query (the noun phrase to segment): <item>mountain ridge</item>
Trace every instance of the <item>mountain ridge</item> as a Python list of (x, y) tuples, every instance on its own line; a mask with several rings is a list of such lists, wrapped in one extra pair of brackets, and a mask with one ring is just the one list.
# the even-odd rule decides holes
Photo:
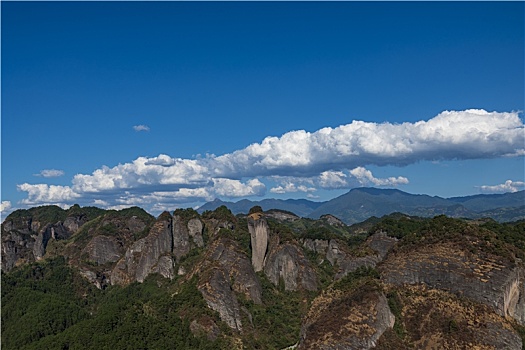
[(382, 189), (370, 187), (362, 187), (353, 189), (342, 195), (325, 202), (316, 202), (305, 199), (266, 199), (259, 201), (243, 200), (236, 202), (230, 202), (217, 199), (202, 206), (196, 210), (201, 213), (207, 210), (213, 210), (222, 205), (228, 207), (234, 214), (247, 213), (252, 206), (259, 205), (263, 210), (276, 209), (289, 211), (299, 216), (316, 219), (325, 214), (332, 214), (349, 224), (361, 222), (372, 216), (380, 217), (395, 212), (402, 212), (408, 215), (430, 217), (443, 214), (453, 217), (461, 217), (475, 219), (489, 216), (485, 214), (489, 212), (503, 222), (525, 219), (525, 209), (520, 208), (525, 205), (525, 191), (500, 194), (480, 194), (467, 196), (446, 198), (421, 194), (412, 194), (396, 189)]

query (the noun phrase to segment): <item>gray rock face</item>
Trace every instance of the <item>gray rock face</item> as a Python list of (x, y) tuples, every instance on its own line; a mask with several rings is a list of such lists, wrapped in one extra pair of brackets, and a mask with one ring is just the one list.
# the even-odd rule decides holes
[(189, 237), (188, 226), (180, 216), (176, 215), (173, 219), (173, 253), (175, 256), (178, 263), (181, 258), (189, 253), (191, 247)]
[(298, 348), (302, 350), (309, 349), (338, 350), (349, 349), (371, 349), (375, 347), (379, 338), (388, 329), (393, 327), (395, 319), (389, 308), (387, 299), (383, 293), (378, 291), (365, 294), (358, 303), (352, 302), (351, 295), (345, 294), (328, 298), (314, 300), (313, 305), (315, 311), (309, 314), (301, 329), (301, 338)]
[(115, 262), (119, 260), (123, 254), (123, 250), (117, 242), (115, 238), (101, 235), (99, 236), (95, 236), (86, 246), (83, 251), (83, 253), (87, 254), (90, 261), (94, 262), (98, 265), (102, 265), (109, 262)]
[(204, 245), (203, 237), (202, 235), (204, 227), (202, 222), (198, 219), (194, 218), (189, 220), (187, 225), (188, 229), (188, 233), (197, 247), (203, 247)]
[(346, 253), (339, 248), (339, 245), (336, 240), (333, 239), (329, 241), (327, 249), (326, 256), (327, 259), (330, 263), (333, 266), (337, 264), (342, 261), (346, 257)]
[(381, 261), (384, 260), (389, 251), (393, 248), (398, 241), (398, 239), (389, 236), (384, 232), (377, 232), (368, 238), (366, 243), (372, 250), (376, 251)]
[(2, 271), (7, 272), (11, 271), (17, 264), (26, 263), (30, 263), (34, 261), (33, 247), (35, 241), (35, 237), (28, 234), (17, 232), (19, 231), (11, 231), (8, 233), (4, 231), (2, 234), (2, 243), (1, 266)]
[(172, 279), (175, 277), (174, 264), (173, 259), (170, 257), (172, 256), (164, 255), (160, 257), (159, 258), (156, 265), (152, 267), (152, 273), (158, 273), (163, 276), (167, 278)]
[(313, 251), (322, 256), (326, 256), (329, 242), (327, 240), (313, 239), (304, 239), (302, 242), (304, 248)]
[(320, 215), (320, 219), (325, 221), (332, 226), (342, 227), (347, 226), (345, 223), (338, 218), (333, 215), (330, 214)]
[[(111, 284), (127, 284), (134, 281), (143, 282), (146, 277), (151, 273), (158, 272), (169, 278), (173, 278), (173, 268), (169, 255), (172, 250), (173, 245), (172, 226), (172, 219), (170, 214), (166, 212), (161, 214), (151, 229), (148, 236), (137, 241), (126, 251), (125, 255), (116, 265), (111, 274)], [(158, 265), (160, 260), (160, 266)]]
[(339, 279), (356, 270), (361, 267), (374, 267), (385, 258), (389, 251), (395, 246), (397, 239), (389, 237), (384, 232), (379, 232), (368, 238), (365, 244), (375, 252), (364, 256), (353, 256), (340, 249), (336, 240), (330, 240), (327, 251), (326, 256), (332, 265), (339, 265), (339, 270), (334, 279)]
[(316, 291), (318, 287), (317, 278), (315, 271), (310, 265), (308, 260), (297, 246), (289, 243), (285, 243), (270, 250), (264, 266), (264, 272), (269, 279), (274, 285), (278, 285), (281, 277), (284, 281), (285, 290), (294, 291), (300, 289), (305, 289), (311, 291)]
[(218, 312), (222, 320), (228, 324), (232, 329), (240, 330), (242, 326), (241, 315), (241, 310), (235, 292), (243, 294), (247, 299), (252, 301), (257, 304), (262, 304), (262, 288), (249, 259), (239, 248), (237, 243), (225, 237), (217, 238), (209, 247), (202, 263), (194, 267), (188, 274), (189, 279), (195, 274), (199, 274), (199, 288), (209, 307)]
[(51, 239), (52, 235), (52, 226), (48, 226), (50, 227), (47, 227), (39, 233), (35, 240), (35, 242), (33, 248), (33, 254), (35, 258), (35, 260), (41, 260), (45, 254), (45, 250), (47, 246), (49, 240)]
[(251, 237), (252, 257), (252, 264), (255, 271), (256, 272), (262, 271), (264, 266), (264, 260), (268, 244), (269, 229), (266, 220), (258, 213), (248, 216), (248, 229)]
[(279, 221), (290, 221), (292, 222), (300, 219), (300, 217), (292, 213), (275, 209), (271, 210), (269, 210), (265, 212), (265, 216), (273, 218)]
[(219, 313), (220, 318), (231, 328), (238, 331), (242, 331), (242, 324), (239, 304), (235, 295), (231, 288), (230, 279), (226, 272), (222, 269), (216, 268), (218, 269), (212, 269), (209, 273), (209, 277), (197, 286), (202, 294), (208, 306)]
[(80, 215), (76, 216), (70, 216), (65, 219), (63, 223), (63, 225), (67, 230), (69, 232), (73, 234), (73, 233), (77, 232), (80, 227), (88, 221), (88, 217), (85, 215)]
[(424, 284), (434, 288), (460, 294), (491, 307), (500, 315), (512, 317), (524, 325), (525, 319), (525, 290), (524, 282), (525, 270), (521, 267), (508, 265), (496, 257), (479, 259), (480, 257), (460, 249), (451, 244), (436, 244), (405, 253), (389, 257), (381, 266), (382, 277), (385, 282), (396, 285), (409, 284), (413, 285)]

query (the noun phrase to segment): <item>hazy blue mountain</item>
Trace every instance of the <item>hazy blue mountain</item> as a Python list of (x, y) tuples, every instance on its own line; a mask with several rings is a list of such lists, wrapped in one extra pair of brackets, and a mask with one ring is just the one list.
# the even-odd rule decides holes
[[(429, 217), (443, 214), (452, 217), (478, 218), (484, 216), (478, 212), (493, 210), (500, 208), (505, 208), (509, 218), (505, 221), (519, 219), (523, 209), (509, 210), (525, 205), (525, 191), (495, 195), (479, 195), (447, 199), (435, 196), (410, 194), (396, 189), (356, 188), (343, 195), (326, 202), (308, 215), (313, 219), (329, 213), (338, 217), (346, 223), (351, 224), (363, 221), (372, 216), (380, 217), (395, 212), (400, 212), (410, 215)], [(498, 216), (503, 218), (502, 213), (498, 212)]]
[(217, 199), (202, 206), (198, 211), (213, 210), (222, 205), (226, 206), (235, 214), (248, 212), (251, 207), (259, 204), (264, 210), (275, 209), (287, 210), (299, 216), (317, 219), (323, 214), (331, 214), (339, 218), (348, 225), (361, 222), (373, 216), (380, 217), (396, 212), (400, 212), (409, 215), (425, 217), (432, 217), (443, 214), (452, 217), (477, 218), (489, 216), (499, 221), (512, 221), (521, 219), (525, 217), (525, 191), (501, 194), (485, 194), (461, 197), (445, 198), (435, 196), (412, 194), (395, 189), (361, 188), (354, 188), (347, 193), (326, 202), (315, 202), (303, 199), (295, 200), (266, 199), (259, 201), (242, 200), (237, 202), (226, 202)]
[(525, 205), (525, 190), (512, 193), (496, 194), (485, 194), (463, 197), (457, 197), (449, 198), (449, 200), (460, 204), (470, 210), (478, 212), (491, 210), (504, 207), (519, 207)]

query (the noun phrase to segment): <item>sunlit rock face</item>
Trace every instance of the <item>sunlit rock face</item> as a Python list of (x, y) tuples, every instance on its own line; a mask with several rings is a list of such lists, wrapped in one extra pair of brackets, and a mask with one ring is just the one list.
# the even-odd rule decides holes
[(261, 213), (256, 213), (248, 216), (248, 229), (251, 237), (252, 257), (252, 264), (255, 271), (256, 272), (262, 271), (264, 267), (264, 260), (268, 244), (269, 228), (265, 218), (263, 217)]
[[(127, 250), (124, 257), (117, 263), (111, 274), (111, 284), (127, 284), (134, 281), (143, 282), (148, 275), (154, 272), (158, 272), (168, 277), (174, 277), (173, 267), (173, 263), (170, 263), (171, 259), (170, 255), (172, 251), (173, 244), (172, 227), (172, 218), (170, 214), (166, 212), (159, 216), (146, 237), (138, 240), (134, 243)], [(161, 264), (162, 268), (158, 268), (159, 260), (163, 256), (167, 256), (161, 259)]]
[(266, 259), (264, 268), (264, 272), (269, 279), (273, 284), (278, 285), (281, 278), (284, 282), (284, 286), (285, 290), (293, 291), (301, 289), (312, 291), (316, 291), (318, 287), (317, 276), (315, 271), (299, 247), (294, 244), (288, 243), (273, 247), (270, 250)]

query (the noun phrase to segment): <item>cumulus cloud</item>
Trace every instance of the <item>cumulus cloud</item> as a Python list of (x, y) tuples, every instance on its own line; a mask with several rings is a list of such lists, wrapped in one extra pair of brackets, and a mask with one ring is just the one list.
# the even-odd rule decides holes
[[(162, 154), (156, 157), (140, 157), (130, 162), (111, 167), (104, 166), (88, 174), (78, 174), (74, 176), (71, 186), (57, 186), (21, 184), (18, 189), (28, 193), (25, 204), (65, 203), (82, 198), (92, 202), (96, 199), (108, 205), (143, 204), (162, 206), (167, 203), (186, 203), (212, 199), (216, 196), (234, 197), (259, 196), (266, 194), (266, 186), (260, 179), (274, 180), (277, 184), (270, 189), (270, 193), (303, 192), (312, 195), (317, 188), (330, 189), (340, 189), (366, 185), (381, 186), (395, 186), (409, 183), (406, 177), (377, 178), (365, 167), (370, 165), (383, 166), (401, 166), (423, 161), (494, 158), (516, 156), (525, 154), (525, 127), (517, 112), (503, 113), (472, 109), (463, 111), (446, 111), (426, 121), (398, 124), (357, 121), (334, 128), (327, 127), (314, 132), (301, 130), (288, 132), (280, 137), (273, 136), (228, 154), (192, 159), (175, 158)], [(147, 131), (148, 127), (144, 125), (136, 125), (136, 131)]]
[(133, 129), (138, 132), (143, 131), (150, 131), (150, 128), (146, 125), (144, 125), (140, 124), (142, 125), (137, 125), (133, 126)]
[(281, 184), (272, 188), (269, 192), (281, 194), (295, 192), (300, 192), (311, 193), (317, 191), (318, 188), (333, 190), (334, 189), (347, 189), (362, 186), (395, 186), (408, 184), (409, 180), (405, 177), (401, 177), (378, 178), (374, 177), (371, 171), (363, 167), (357, 167), (347, 172), (341, 171), (325, 171), (316, 176), (306, 178), (296, 177), (272, 177), (277, 182)]
[(20, 202), (26, 205), (37, 205), (50, 203), (55, 204), (64, 204), (72, 201), (82, 196), (80, 194), (73, 191), (70, 187), (66, 186), (39, 184), (32, 185), (32, 184), (25, 183), (17, 186), (18, 190), (21, 191), (27, 192), (28, 197)]
[(516, 181), (508, 180), (505, 183), (497, 185), (485, 185), (480, 187), (482, 192), (491, 193), (502, 193), (511, 192), (513, 193), (525, 189), (525, 182), (520, 181)]
[(408, 184), (409, 180), (405, 177), (400, 176), (398, 177), (392, 177), (381, 179), (383, 178), (375, 178), (370, 170), (368, 170), (362, 167), (358, 167), (351, 170), (350, 173), (353, 176), (358, 180), (361, 185), (365, 185), (372, 184), (378, 186), (395, 186), (403, 184)]
[(55, 177), (59, 177), (64, 175), (65, 174), (63, 170), (49, 169), (45, 169), (40, 172), (41, 173), (36, 174), (32, 174), (35, 176), (48, 178)]
[(348, 177), (344, 172), (340, 171), (323, 171), (319, 176), (319, 185), (321, 188), (330, 189), (346, 188), (349, 186)]
[(214, 168), (217, 174), (227, 177), (241, 172), (244, 176), (309, 174), (340, 168), (352, 168), (369, 165), (405, 165), (424, 160), (476, 159), (518, 155), (524, 152), (525, 135), (524, 126), (517, 112), (502, 113), (473, 109), (459, 112), (447, 111), (427, 121), (397, 124), (356, 121), (336, 128), (324, 128), (312, 133), (301, 130), (287, 133), (280, 137), (267, 137), (260, 143), (253, 144), (243, 149), (213, 159)]
[(7, 212), (11, 209), (12, 205), (10, 201), (2, 201), (0, 204), (0, 212), (3, 213)]
[(252, 179), (243, 184), (240, 180), (235, 180), (224, 178), (217, 178), (213, 180), (213, 190), (216, 194), (220, 196), (231, 197), (238, 197), (253, 196), (255, 195), (260, 196), (264, 195), (266, 191), (266, 187), (260, 180), (256, 179)]

